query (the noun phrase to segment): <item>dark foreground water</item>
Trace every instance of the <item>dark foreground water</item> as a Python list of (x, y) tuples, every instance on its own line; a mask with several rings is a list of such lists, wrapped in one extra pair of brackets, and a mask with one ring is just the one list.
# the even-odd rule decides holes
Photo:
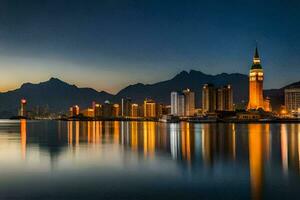
[(192, 124), (188, 123), (174, 124), (169, 124), (150, 122), (67, 122), (45, 121), (27, 121), (0, 121), (0, 199), (244, 199), (300, 199), (300, 124)]

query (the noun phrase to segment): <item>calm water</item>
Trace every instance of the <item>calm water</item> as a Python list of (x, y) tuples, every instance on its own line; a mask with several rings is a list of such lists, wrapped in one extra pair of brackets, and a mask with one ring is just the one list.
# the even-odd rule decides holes
[(191, 124), (187, 123), (175, 124), (167, 124), (151, 122), (80, 122), (28, 121), (0, 121), (0, 199), (134, 199), (268, 199), (299, 198), (300, 178), (300, 124)]

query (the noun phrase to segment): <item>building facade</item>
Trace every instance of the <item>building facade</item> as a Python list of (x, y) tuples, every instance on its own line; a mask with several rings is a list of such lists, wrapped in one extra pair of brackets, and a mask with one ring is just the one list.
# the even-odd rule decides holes
[(217, 88), (214, 85), (210, 84), (206, 84), (203, 86), (202, 93), (202, 109), (204, 113), (213, 113), (217, 111), (232, 111), (234, 110), (233, 105), (233, 93), (232, 86), (230, 85), (225, 86)]
[(69, 110), (70, 112), (70, 117), (78, 116), (80, 113), (80, 109), (78, 105), (75, 105), (69, 108), (71, 109)]
[(143, 107), (143, 111), (144, 117), (149, 117), (151, 118), (156, 117), (156, 104), (153, 100), (149, 99), (145, 99)]
[(96, 103), (94, 107), (94, 116), (97, 117), (101, 117), (102, 115), (102, 106), (103, 105), (99, 104)]
[(185, 97), (183, 93), (181, 92), (171, 92), (171, 114), (177, 116), (184, 116), (185, 112), (184, 110), (185, 106)]
[(232, 86), (230, 85), (229, 85), (219, 88), (216, 89), (216, 104), (217, 102), (216, 109), (219, 111), (233, 111), (233, 95)]
[(112, 117), (113, 111), (113, 106), (109, 101), (105, 101), (103, 105), (102, 106), (102, 116), (106, 118), (108, 118)]
[(122, 98), (121, 103), (121, 116), (124, 117), (129, 117), (131, 114), (131, 98), (127, 98), (129, 97), (125, 98)]
[(139, 115), (139, 108), (138, 104), (131, 104), (131, 112), (130, 116), (133, 117), (138, 117)]
[(299, 114), (300, 112), (300, 88), (288, 88), (284, 90), (285, 94), (285, 106), (288, 113), (295, 114)]
[(203, 112), (208, 113), (212, 113), (216, 111), (216, 90), (214, 86), (215, 85), (209, 84), (205, 84), (202, 89), (202, 108)]
[(190, 90), (191, 89), (187, 89), (180, 92), (172, 92), (171, 95), (171, 115), (180, 116), (193, 116), (195, 113), (195, 93)]
[(195, 113), (195, 93), (190, 90), (191, 89), (185, 89), (187, 90), (183, 90), (184, 98), (184, 116), (193, 116)]

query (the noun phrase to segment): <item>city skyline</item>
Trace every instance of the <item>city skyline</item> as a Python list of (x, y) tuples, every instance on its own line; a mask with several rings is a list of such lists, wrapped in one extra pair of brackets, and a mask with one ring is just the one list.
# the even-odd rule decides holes
[(161, 80), (165, 80), (183, 70), (196, 69), (208, 74), (229, 73), (238, 73), (247, 74), (252, 59), (253, 49), (257, 40), (259, 47), (265, 72), (265, 89), (277, 88), (299, 80), (297, 76), (299, 69), (299, 14), (296, 10), (300, 3), (293, 1), (286, 2), (278, 1), (246, 1), (242, 4), (234, 1), (224, 3), (220, 2), (192, 1), (188, 2), (158, 1), (122, 1), (122, 3), (115, 1), (75, 1), (71, 4), (67, 1), (49, 1), (37, 2), (32, 0), (26, 2), (2, 1), (2, 8), (0, 18), (1, 33), (0, 46), (0, 67), (2, 74), (0, 88), (1, 92), (16, 88), (25, 82), (41, 82), (53, 76), (82, 87), (92, 87), (99, 91), (103, 90), (111, 93), (115, 93), (126, 86), (140, 82), (145, 83), (154, 83)]

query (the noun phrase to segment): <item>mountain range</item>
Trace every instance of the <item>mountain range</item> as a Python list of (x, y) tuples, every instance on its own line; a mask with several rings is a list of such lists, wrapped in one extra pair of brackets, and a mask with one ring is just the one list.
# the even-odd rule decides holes
[[(190, 72), (184, 71), (181, 72), (171, 79), (153, 84), (145, 84), (139, 83), (126, 87), (114, 95), (103, 91), (99, 92), (91, 88), (80, 88), (62, 81), (56, 78), (51, 78), (47, 81), (36, 84), (29, 83), (25, 83), (18, 89), (6, 92), (0, 93), (0, 117), (4, 118), (16, 115), (19, 107), (20, 98), (26, 98), (28, 103), (28, 109), (33, 109), (37, 106), (48, 107), (51, 112), (66, 112), (70, 106), (76, 104), (83, 108), (90, 106), (92, 101), (103, 103), (106, 100), (117, 103), (119, 103), (122, 97), (131, 97), (133, 102), (140, 103), (146, 98), (151, 98), (160, 103), (170, 104), (170, 94), (172, 91), (176, 91), (189, 88), (196, 93), (196, 105), (198, 108), (201, 104), (202, 88), (204, 84), (209, 83), (214, 84), (216, 87), (231, 84), (233, 88), (234, 99), (234, 103), (247, 102), (248, 98), (248, 76), (243, 74), (236, 73), (230, 74), (224, 73), (216, 75), (211, 75), (203, 73), (199, 71), (191, 70)], [(300, 82), (297, 82), (278, 89), (266, 90), (264, 92), (265, 96), (270, 96), (273, 108), (277, 109), (283, 104), (284, 90), (287, 87), (296, 86), (300, 86)]]

